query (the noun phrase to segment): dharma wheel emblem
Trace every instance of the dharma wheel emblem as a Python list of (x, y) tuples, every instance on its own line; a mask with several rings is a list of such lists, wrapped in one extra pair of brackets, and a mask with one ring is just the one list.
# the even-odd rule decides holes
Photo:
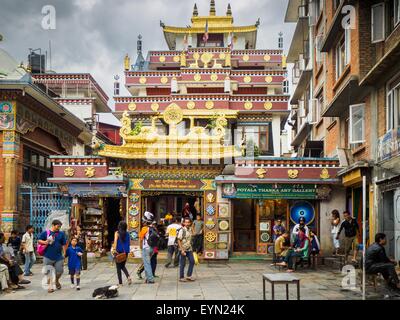
[(174, 125), (175, 125), (181, 122), (183, 118), (183, 114), (181, 109), (177, 104), (173, 103), (174, 104), (169, 105), (164, 112), (164, 120), (167, 124)]
[(298, 170), (288, 170), (288, 177), (291, 179), (296, 179), (298, 176), (298, 172), (299, 174)]
[(69, 177), (73, 177), (75, 173), (75, 170), (73, 168), (69, 167), (67, 167), (64, 171), (64, 176)]
[(96, 171), (94, 167), (88, 167), (86, 168), (85, 169), (85, 173), (86, 177), (90, 178), (95, 176), (95, 173)]

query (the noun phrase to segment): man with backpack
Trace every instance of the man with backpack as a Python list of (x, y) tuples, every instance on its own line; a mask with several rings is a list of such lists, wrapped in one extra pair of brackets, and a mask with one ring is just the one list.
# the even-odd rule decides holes
[[(154, 284), (154, 277), (152, 269), (151, 260), (152, 254), (153, 256), (154, 247), (157, 247), (159, 241), (159, 237), (158, 233), (151, 225), (155, 216), (151, 213), (146, 211), (144, 214), (143, 222), (143, 226), (139, 234), (139, 237), (142, 242), (142, 255), (143, 263), (146, 279), (145, 283), (150, 284)], [(139, 276), (140, 267), (137, 273)]]
[(60, 231), (62, 225), (61, 221), (53, 219), (51, 229), (43, 232), (39, 235), (38, 242), (38, 253), (43, 256), (43, 264), (47, 271), (48, 281), (48, 293), (54, 292), (52, 284), (52, 279), (51, 268), (54, 268), (56, 277), (55, 282), (56, 287), (59, 291), (61, 289), (61, 285), (59, 281), (63, 273), (64, 263), (64, 258), (66, 247), (66, 236), (64, 232)]
[[(184, 282), (191, 281), (195, 281), (192, 276), (194, 265), (195, 263), (193, 254), (192, 241), (192, 232), (190, 227), (192, 223), (190, 218), (186, 217), (188, 218), (184, 218), (183, 227), (179, 230), (177, 238), (178, 240), (178, 244), (181, 256), (180, 257), (180, 277), (179, 281)], [(184, 275), (186, 260), (187, 257), (189, 261), (189, 267), (187, 272), (187, 276), (185, 279)]]

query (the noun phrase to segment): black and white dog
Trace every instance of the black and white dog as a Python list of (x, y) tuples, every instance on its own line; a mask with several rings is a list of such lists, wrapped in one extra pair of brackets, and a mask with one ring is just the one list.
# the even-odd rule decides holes
[(95, 289), (92, 295), (95, 299), (106, 299), (113, 298), (118, 296), (118, 286), (114, 285), (115, 286), (108, 286), (100, 288)]

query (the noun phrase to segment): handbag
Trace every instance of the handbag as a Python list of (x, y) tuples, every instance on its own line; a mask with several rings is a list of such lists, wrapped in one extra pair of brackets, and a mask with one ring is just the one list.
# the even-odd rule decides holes
[(125, 252), (124, 253), (120, 253), (115, 256), (115, 259), (116, 263), (121, 263), (127, 260), (127, 256)]
[(117, 263), (121, 263), (126, 261), (127, 259), (127, 255), (125, 251), (125, 249), (123, 253), (117, 253), (115, 257), (115, 262)]

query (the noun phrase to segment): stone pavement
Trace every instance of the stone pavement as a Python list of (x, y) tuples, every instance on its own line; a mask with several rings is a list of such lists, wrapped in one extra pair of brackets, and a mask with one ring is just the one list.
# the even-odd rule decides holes
[[(265, 262), (252, 262), (242, 261), (238, 263), (214, 264), (203, 263), (195, 267), (194, 275), (198, 281), (184, 283), (178, 282), (178, 268), (172, 268), (166, 269), (162, 264), (158, 264), (156, 283), (152, 285), (144, 284), (144, 280), (137, 280), (135, 272), (137, 264), (127, 263), (128, 271), (132, 274), (133, 284), (128, 286), (124, 277), (124, 285), (119, 291), (118, 299), (137, 300), (222, 300), (262, 300), (262, 273), (280, 272)], [(80, 300), (93, 299), (91, 296), (94, 289), (103, 286), (116, 284), (117, 280), (115, 266), (107, 262), (90, 262), (87, 270), (82, 272), (81, 281), (81, 290), (70, 289), (70, 282), (66, 267), (61, 282), (63, 289), (49, 295), (42, 287), (41, 264), (36, 264), (33, 269), (34, 276), (26, 277), (33, 282), (25, 288), (14, 293), (0, 295), (0, 300), (30, 300), (34, 299), (47, 300)], [(341, 284), (343, 277), (338, 270), (321, 268), (316, 271), (312, 270), (302, 269), (295, 273), (301, 280), (301, 300), (341, 300), (345, 299), (356, 300), (361, 299), (361, 293), (342, 289)], [(275, 285), (276, 299), (285, 299), (285, 287), (281, 285)], [(295, 285), (290, 285), (290, 299), (296, 299), (296, 290)], [(383, 298), (382, 294), (373, 292), (368, 298)], [(271, 288), (267, 282), (267, 299), (271, 298)], [(368, 287), (369, 291), (375, 290)]]

